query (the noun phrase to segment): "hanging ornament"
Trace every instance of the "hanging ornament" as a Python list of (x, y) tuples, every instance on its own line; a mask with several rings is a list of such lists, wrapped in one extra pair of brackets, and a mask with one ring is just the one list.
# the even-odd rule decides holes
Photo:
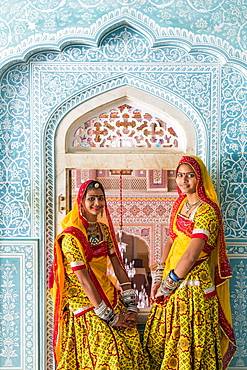
[(122, 241), (122, 236), (123, 218), (123, 213), (122, 196), (122, 185), (123, 187), (122, 178), (122, 170), (120, 170), (119, 175), (120, 175), (119, 180), (119, 186), (120, 192), (119, 196), (120, 202), (120, 212), (119, 210), (120, 215), (119, 230), (118, 234), (119, 236), (119, 240), (118, 244), (119, 248), (122, 258), (123, 258), (123, 253), (127, 252), (126, 251), (127, 244), (123, 242)]

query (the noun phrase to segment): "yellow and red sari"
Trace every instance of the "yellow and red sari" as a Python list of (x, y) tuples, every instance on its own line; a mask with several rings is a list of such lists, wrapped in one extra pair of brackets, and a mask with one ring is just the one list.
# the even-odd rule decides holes
[(104, 238), (98, 245), (93, 246), (88, 242), (86, 233), (87, 223), (86, 219), (81, 216), (78, 210), (87, 186), (91, 181), (87, 181), (81, 187), (76, 201), (72, 209), (64, 219), (61, 224), (64, 230), (55, 240), (54, 249), (54, 259), (50, 287), (54, 302), (54, 351), (57, 370), (144, 370), (149, 369), (148, 364), (144, 362), (143, 353), (137, 328), (114, 328), (110, 326), (95, 314), (92, 305), (73, 271), (86, 268), (102, 300), (118, 314), (125, 308), (119, 299), (117, 290), (113, 283), (113, 279), (108, 273), (109, 257), (116, 255), (122, 263), (109, 213), (106, 204), (104, 212), (104, 223), (100, 222), (101, 231)]
[(155, 370), (215, 370), (226, 369), (235, 352), (236, 346), (231, 320), (230, 300), (228, 280), (231, 276), (231, 272), (226, 252), (222, 221), (216, 194), (208, 173), (202, 161), (194, 156), (185, 156), (180, 161), (178, 166), (183, 163), (189, 164), (194, 170), (197, 176), (198, 183), (197, 188), (197, 195), (203, 201), (195, 210), (189, 219), (179, 214), (187, 197), (181, 194), (174, 204), (170, 217), (170, 223), (169, 234), (173, 241), (166, 263), (163, 278), (167, 276), (170, 270), (175, 268), (178, 262), (188, 247), (191, 238), (204, 238), (206, 243), (195, 264), (183, 279), (181, 283), (175, 291), (164, 300), (160, 299), (154, 302), (149, 316), (144, 335), (144, 346), (150, 357), (150, 369)]

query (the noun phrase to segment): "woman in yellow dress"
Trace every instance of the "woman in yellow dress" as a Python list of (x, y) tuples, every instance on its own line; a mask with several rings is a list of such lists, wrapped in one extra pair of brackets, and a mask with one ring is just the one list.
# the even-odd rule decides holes
[(217, 370), (226, 369), (235, 352), (236, 345), (231, 320), (230, 301), (228, 279), (232, 276), (227, 256), (221, 214), (219, 209), (217, 196), (207, 170), (201, 159), (195, 156), (183, 156), (178, 165), (176, 172), (176, 180), (179, 196), (172, 209), (170, 217), (169, 236), (165, 245), (160, 263), (157, 267), (151, 296), (153, 300), (152, 308), (146, 326), (144, 336), (144, 348), (148, 352), (150, 360), (150, 369), (155, 370)]
[[(103, 186), (97, 181), (89, 180), (81, 185), (77, 198), (71, 210), (61, 222), (63, 232), (57, 236), (54, 246), (54, 260), (50, 280), (50, 287), (54, 302), (54, 351), (57, 370), (148, 370), (149, 366), (143, 355), (136, 323), (138, 311), (135, 294), (125, 270), (119, 250), (110, 216), (107, 207)], [(121, 294), (113, 282), (119, 281), (121, 289)], [(109, 271), (109, 266), (112, 266), (115, 273), (115, 278)], [(99, 222), (100, 217), (104, 222)]]

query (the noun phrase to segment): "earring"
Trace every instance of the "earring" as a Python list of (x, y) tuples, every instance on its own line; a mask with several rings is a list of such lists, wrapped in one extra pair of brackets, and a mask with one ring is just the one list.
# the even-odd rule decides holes
[(85, 215), (84, 210), (82, 205), (81, 204), (80, 211), (81, 216), (85, 217)]

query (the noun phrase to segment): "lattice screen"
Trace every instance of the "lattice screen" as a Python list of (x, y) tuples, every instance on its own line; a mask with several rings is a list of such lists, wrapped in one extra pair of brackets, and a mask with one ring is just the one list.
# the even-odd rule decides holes
[(73, 148), (85, 148), (89, 147), (114, 148), (120, 147), (127, 148), (177, 148), (179, 145), (179, 139), (174, 127), (163, 120), (139, 109), (134, 108), (129, 105), (125, 104), (100, 114), (96, 117), (92, 117), (75, 129), (72, 142), (69, 146)]

